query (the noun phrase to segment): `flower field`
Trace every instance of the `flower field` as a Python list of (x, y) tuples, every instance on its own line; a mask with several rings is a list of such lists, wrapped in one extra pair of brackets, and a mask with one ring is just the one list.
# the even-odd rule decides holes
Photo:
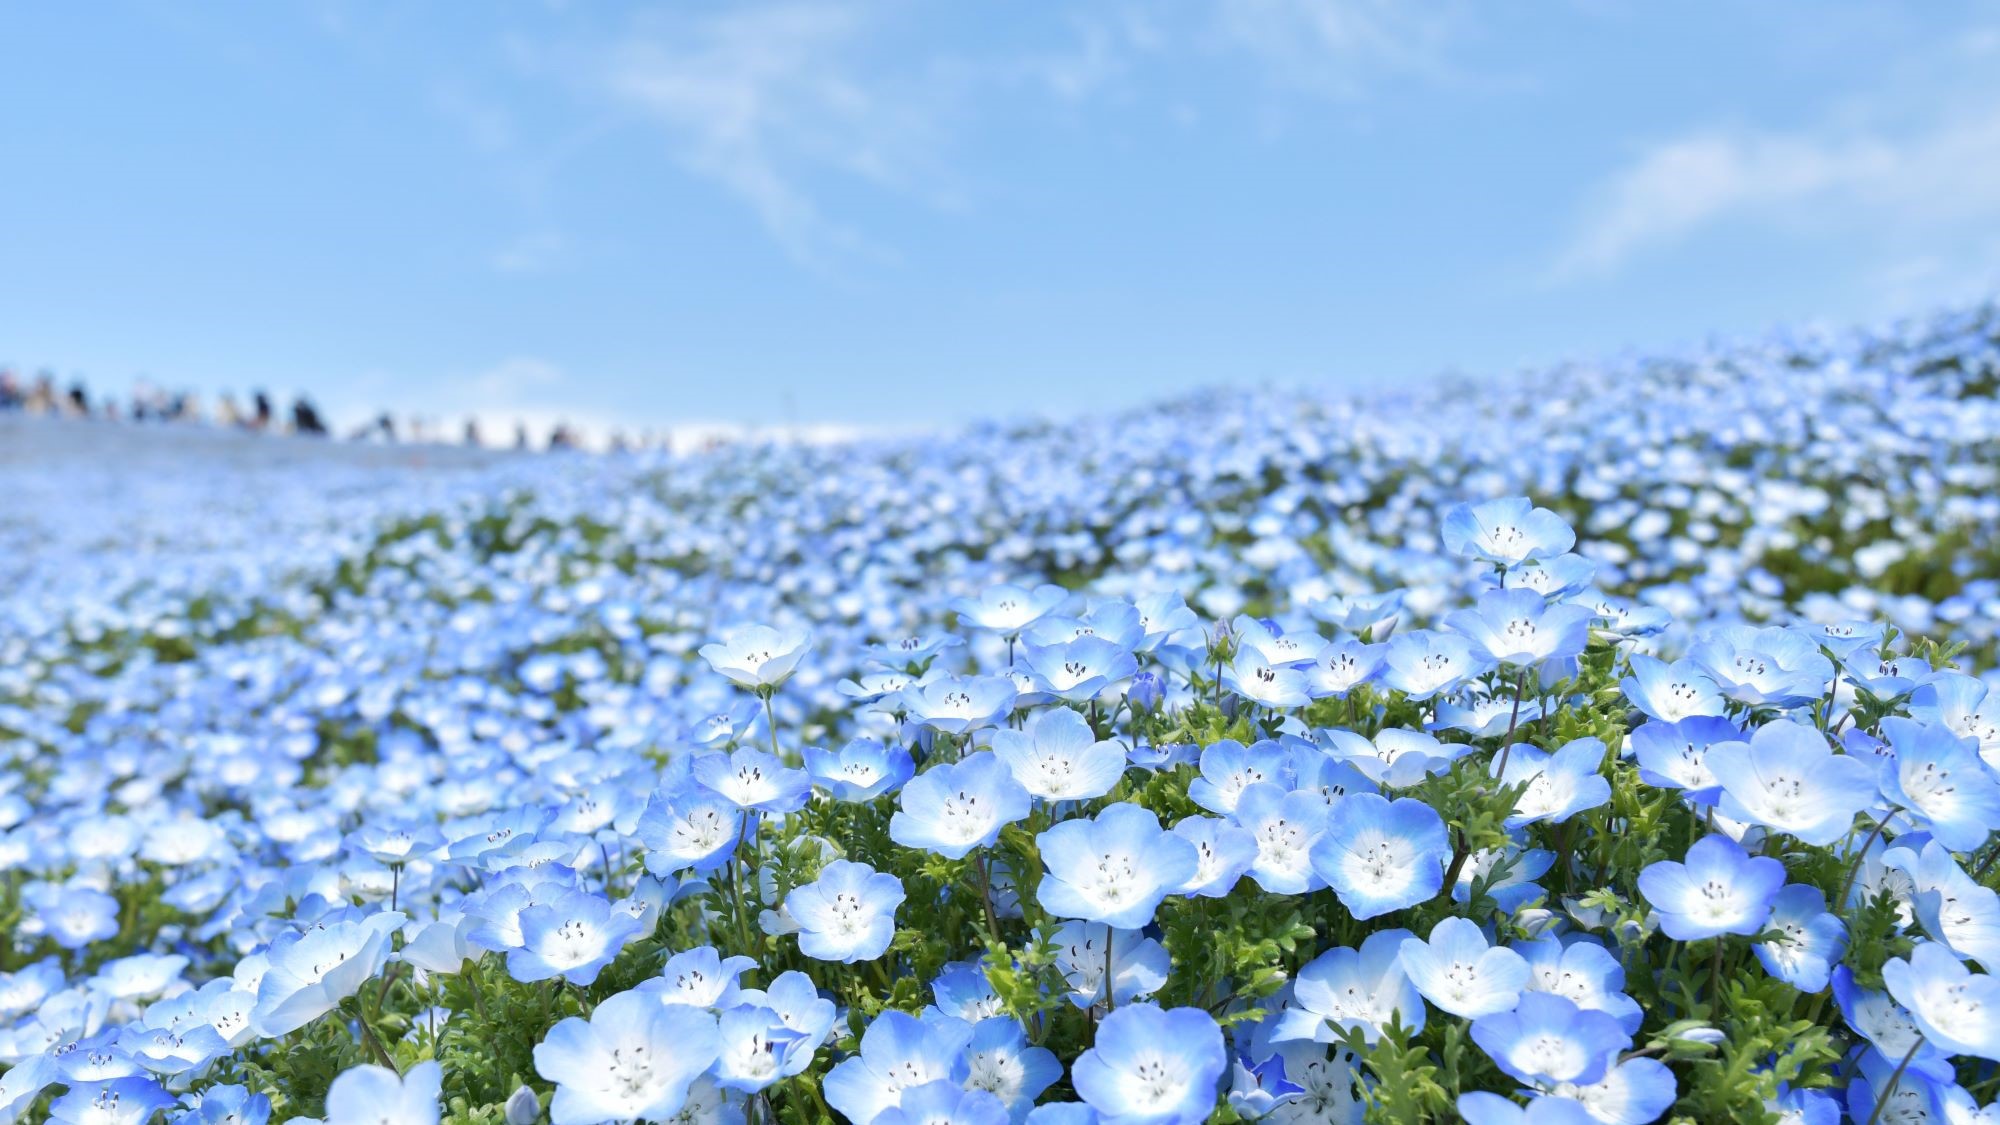
[(1216, 392), (1127, 413), (826, 446), (740, 445), (694, 456), (475, 458), (419, 470), (377, 459), (244, 466), (192, 447), (170, 469), (13, 465), (0, 524), (0, 1067), (0, 1121), (232, 1123), (841, 1122), (878, 1125), (1200, 1121), (1562, 1123), (2000, 1121), (2000, 919), (2000, 308), (1985, 305), (1872, 331), (1795, 335), (1392, 393)]

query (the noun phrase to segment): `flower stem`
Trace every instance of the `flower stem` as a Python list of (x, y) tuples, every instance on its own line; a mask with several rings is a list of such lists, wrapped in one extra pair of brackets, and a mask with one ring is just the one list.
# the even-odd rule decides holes
[(1889, 1100), (1896, 1093), (1902, 1076), (1914, 1057), (1925, 1041), (1921, 1034), (1917, 1034), (1911, 1046), (1892, 1073), (1885, 1089), (1877, 1099), (1867, 1125), (1877, 1125), (1882, 1118)]

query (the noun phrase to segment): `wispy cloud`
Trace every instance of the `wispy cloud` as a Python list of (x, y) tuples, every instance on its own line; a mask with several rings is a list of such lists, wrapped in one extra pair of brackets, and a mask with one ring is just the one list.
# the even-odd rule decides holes
[(569, 241), (562, 233), (550, 231), (541, 231), (522, 235), (495, 251), (490, 258), (491, 267), (499, 273), (520, 275), (540, 273), (554, 266), (569, 249)]
[(1291, 86), (1344, 98), (1360, 97), (1378, 79), (1395, 73), (1443, 80), (1454, 76), (1445, 51), (1465, 27), (1465, 11), (1455, 4), (1413, 4), (1390, 0), (1222, 0), (1216, 11), (1225, 43), (1251, 51), (1272, 68), (1273, 74)]
[(1653, 146), (1593, 189), (1575, 233), (1554, 260), (1553, 278), (1567, 280), (1609, 275), (1644, 253), (1669, 247), (1727, 222), (1760, 221), (1806, 232), (1836, 228), (1868, 231), (1882, 241), (1897, 242), (1906, 261), (1932, 260), (1932, 255), (1910, 250), (1953, 240), (1967, 219), (2000, 218), (2000, 104), (1901, 131), (1834, 126), (1794, 132), (1729, 129), (1698, 130)]
[(800, 261), (821, 266), (849, 254), (878, 252), (862, 234), (824, 211), (805, 181), (829, 170), (884, 186), (908, 186), (927, 159), (936, 105), (892, 94), (893, 78), (869, 68), (860, 56), (867, 28), (863, 10), (835, 4), (789, 3), (724, 11), (702, 20), (645, 24), (609, 50), (599, 81), (611, 95), (665, 128), (683, 164), (720, 184), (750, 207), (773, 237)]

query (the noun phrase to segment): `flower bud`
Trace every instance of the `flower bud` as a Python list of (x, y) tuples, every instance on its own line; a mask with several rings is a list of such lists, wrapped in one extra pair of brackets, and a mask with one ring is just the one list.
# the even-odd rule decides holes
[(538, 1099), (531, 1089), (522, 1084), (507, 1100), (504, 1106), (504, 1115), (507, 1125), (532, 1125), (541, 1118), (541, 1109)]

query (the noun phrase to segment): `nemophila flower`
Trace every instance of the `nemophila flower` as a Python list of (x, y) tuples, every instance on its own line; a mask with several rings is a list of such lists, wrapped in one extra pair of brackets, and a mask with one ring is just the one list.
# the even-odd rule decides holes
[(1006, 676), (946, 676), (906, 689), (897, 697), (901, 710), (906, 711), (912, 721), (941, 732), (957, 735), (1000, 723), (1014, 706), (1018, 693), (1015, 683)]
[(1312, 849), (1312, 865), (1353, 917), (1364, 920), (1431, 899), (1442, 887), (1444, 866), (1451, 850), (1445, 825), (1433, 808), (1411, 797), (1390, 801), (1375, 794), (1352, 794), (1343, 800), (1339, 810)]
[(899, 745), (886, 746), (876, 739), (863, 737), (851, 740), (837, 752), (818, 748), (808, 748), (803, 752), (806, 766), (813, 782), (825, 788), (838, 801), (865, 802), (897, 788), (914, 776), (914, 761), (908, 749)]
[(1055, 948), (1054, 964), (1070, 988), (1069, 999), (1075, 1006), (1086, 1010), (1103, 1005), (1121, 1006), (1134, 999), (1148, 997), (1166, 984), (1171, 960), (1162, 944), (1136, 930), (1115, 930), (1098, 923), (1071, 921), (1060, 926), (1050, 935)]
[(972, 1023), (949, 1018), (926, 1021), (897, 1010), (882, 1011), (861, 1035), (859, 1050), (831, 1068), (822, 1085), (827, 1104), (853, 1122), (874, 1122), (880, 1114), (899, 1106), (905, 1091), (933, 1082), (944, 1081), (961, 1086), (970, 1070), (965, 1050), (975, 1032)]
[(265, 1036), (283, 1036), (334, 1009), (384, 968), (390, 952), (390, 936), (406, 919), (401, 913), (383, 911), (360, 921), (346, 921), (314, 926), (301, 933), (287, 933), (273, 942), (267, 952), (268, 967), (257, 988), (255, 1022)]
[(1444, 513), (1440, 529), (1443, 546), (1451, 553), (1511, 568), (1532, 559), (1548, 558), (1568, 552), (1575, 542), (1574, 533), (1562, 518), (1548, 509), (1534, 507), (1532, 501), (1522, 496), (1455, 505)]
[(1634, 653), (1629, 656), (1631, 674), (1620, 681), (1620, 689), (1633, 706), (1652, 719), (1662, 723), (1674, 724), (1690, 718), (1722, 716), (1725, 712), (1726, 703), (1713, 679), (1698, 665), (1686, 658), (1669, 664), (1644, 654)]
[(1854, 981), (1852, 972), (1846, 965), (1836, 965), (1830, 977), (1832, 991), (1845, 1024), (1872, 1045), (1874, 1057), (1893, 1063), (1909, 1056), (1909, 1071), (1950, 1078), (1953, 1066), (1939, 1047), (1926, 1039), (1911, 1013), (1885, 990), (1864, 989)]
[(1205, 810), (1221, 815), (1232, 815), (1241, 792), (1250, 785), (1258, 782), (1286, 780), (1287, 761), (1284, 749), (1274, 741), (1263, 741), (1247, 748), (1240, 742), (1224, 738), (1201, 749), (1199, 763), (1201, 776), (1190, 782), (1188, 796)]
[(1003, 729), (992, 732), (991, 750), (1008, 768), (1014, 777), (1031, 795), (1053, 801), (1091, 799), (1105, 795), (1116, 785), (1128, 763), (1123, 745), (1113, 740), (1098, 740), (1084, 716), (1066, 707), (1034, 712), (1021, 730)]
[[(1535, 564), (1513, 570), (1506, 579), (1508, 585), (1533, 591), (1552, 601), (1570, 599), (1588, 589), (1596, 577), (1597, 565), (1591, 560), (1572, 552), (1539, 559)], [(1597, 615), (1595, 607), (1590, 607), (1594, 619)]]
[(1657, 720), (1642, 724), (1627, 736), (1642, 779), (1649, 786), (1686, 789), (1689, 800), (1711, 805), (1720, 794), (1719, 783), (1706, 765), (1709, 749), (1720, 743), (1734, 743), (1743, 741), (1743, 732), (1726, 719), (1704, 716), (1694, 716), (1670, 722)]
[(885, 953), (895, 933), (895, 910), (906, 898), (902, 884), (895, 876), (861, 863), (839, 860), (824, 866), (815, 882), (795, 888), (787, 897), (786, 906), (801, 929), (798, 937), (800, 952), (815, 959), (850, 963), (875, 959)]
[(754, 1094), (786, 1076), (793, 1051), (805, 1039), (802, 1034), (784, 1025), (775, 1012), (757, 1007), (739, 1006), (720, 1013), (718, 1020), (718, 1055), (712, 1075), (721, 1087)]
[(1383, 640), (1393, 630), (1396, 618), (1401, 612), (1407, 591), (1399, 589), (1372, 594), (1365, 593), (1331, 596), (1307, 602), (1304, 607), (1315, 618), (1353, 634), (1371, 633), (1374, 640)]
[(1483, 891), (1503, 913), (1514, 914), (1528, 903), (1544, 896), (1546, 892), (1536, 881), (1548, 872), (1554, 863), (1555, 854), (1545, 849), (1523, 848), (1511, 845), (1501, 849), (1478, 849), (1469, 854), (1450, 892), (1454, 902), (1470, 903), (1475, 885), (1483, 884)]
[(724, 797), (740, 809), (771, 813), (787, 813), (801, 808), (810, 795), (811, 779), (804, 770), (787, 767), (770, 753), (744, 747), (729, 754), (704, 754), (693, 761), (690, 774), (695, 782)]
[(1676, 940), (1692, 941), (1728, 934), (1753, 935), (1761, 931), (1770, 917), (1774, 898), (1786, 879), (1782, 862), (1764, 856), (1750, 857), (1739, 844), (1723, 835), (1709, 835), (1696, 842), (1687, 852), (1684, 862), (1658, 861), (1641, 870), (1637, 887), (1655, 913), (1662, 931)]
[(1031, 624), (1059, 608), (1069, 597), (1068, 591), (1049, 583), (1028, 589), (1016, 585), (1002, 584), (985, 590), (975, 598), (957, 598), (948, 605), (967, 625), (1008, 636), (1016, 636)]
[(1096, 698), (1136, 673), (1138, 664), (1130, 651), (1102, 637), (1085, 636), (1060, 644), (1023, 646), (1018, 659), (1033, 677), (1036, 690), (1051, 697), (1074, 703), (1084, 703)]
[(1053, 1051), (1029, 1044), (1025, 1028), (1013, 1017), (997, 1016), (975, 1022), (973, 1035), (967, 1047), (967, 1073), (963, 1083), (967, 1089), (991, 1092), (1005, 1108), (1008, 1119), (1019, 1122), (1025, 1118), (1039, 1095), (1063, 1075), (1064, 1068)]
[(1289, 748), (1285, 773), (1289, 774), (1288, 788), (1313, 794), (1332, 811), (1341, 798), (1353, 793), (1379, 793), (1380, 787), (1366, 775), (1349, 763), (1338, 760), (1318, 744), (1287, 736), (1284, 744)]
[(1994, 691), (1982, 680), (1956, 672), (1947, 671), (1939, 673), (1913, 691), (1907, 704), (1911, 717), (1923, 722), (1942, 726), (1958, 735), (1975, 739), (1981, 756), (1990, 766), (2000, 771), (2000, 692)]
[(1471, 1037), (1505, 1073), (1523, 1083), (1572, 1083), (1585, 1086), (1603, 1079), (1618, 1054), (1632, 1045), (1632, 1039), (1610, 1015), (1581, 1008), (1558, 994), (1529, 990), (1515, 1009), (1482, 1017), (1471, 1024)]
[(1975, 743), (1944, 728), (1890, 715), (1881, 721), (1881, 730), (1895, 754), (1880, 767), (1880, 788), (1883, 796), (1896, 805), (1921, 815), (1934, 838), (1950, 850), (1967, 853), (1980, 848), (2000, 821), (2000, 786), (1978, 756)]
[(1259, 855), (1259, 843), (1249, 831), (1228, 819), (1194, 816), (1182, 820), (1174, 826), (1173, 832), (1195, 846), (1197, 862), (1194, 874), (1180, 887), (1176, 889), (1177, 893), (1203, 897), (1223, 897), (1231, 892)]
[[(126, 1077), (105, 1082), (72, 1084), (66, 1093), (52, 1100), (48, 1108), (48, 1121), (55, 1125), (143, 1125), (163, 1110), (175, 1104), (175, 1099), (150, 1078)], [(390, 1125), (404, 1125), (400, 1120), (389, 1118)]]
[(1082, 1103), (1044, 1103), (1034, 1108), (1024, 1120), (1030, 1125), (1099, 1125), (1100, 1118), (1096, 1110)]
[(1635, 1057), (1614, 1064), (1598, 1082), (1586, 1084), (1558, 1083), (1552, 1091), (1556, 1096), (1574, 1100), (1585, 1108), (1591, 1119), (1613, 1125), (1643, 1125), (1661, 1118), (1680, 1097), (1673, 1071), (1657, 1058)]
[(948, 634), (933, 634), (926, 636), (909, 636), (866, 648), (865, 655), (891, 669), (921, 670), (945, 650), (963, 645), (961, 638)]
[(34, 925), (64, 949), (78, 950), (113, 937), (118, 933), (119, 903), (111, 896), (87, 887), (31, 884), (21, 889), (21, 899), (32, 909)]
[[(1778, 1115), (1778, 1125), (1842, 1125), (1842, 1104), (1829, 1091), (1818, 1089), (1794, 1088), (1788, 1083), (1779, 1083), (1778, 1096), (1765, 1100), (1766, 1111)], [(1951, 1125), (1962, 1125), (1956, 1121)]]
[(1380, 730), (1372, 742), (1351, 731), (1330, 729), (1317, 732), (1316, 736), (1331, 757), (1351, 765), (1374, 783), (1392, 788), (1408, 787), (1434, 774), (1445, 772), (1455, 760), (1470, 749), (1462, 745), (1447, 745), (1425, 732), (1392, 727)]
[(1876, 796), (1875, 766), (1860, 759), (1833, 752), (1820, 732), (1800, 723), (1779, 719), (1755, 729), (1748, 743), (1722, 743), (1711, 746), (1703, 761), (1722, 787), (1717, 809), (1720, 815), (1787, 833), (1808, 844), (1824, 847), (1850, 832), (1856, 814), (1870, 805)]
[(678, 792), (655, 794), (637, 823), (634, 837), (646, 850), (645, 862), (648, 871), (661, 877), (691, 870), (701, 875), (727, 864), (743, 832), (745, 818), (736, 803), (705, 787), (689, 786)]
[(1912, 1066), (1897, 1074), (1897, 1061), (1864, 1054), (1857, 1063), (1858, 1076), (1851, 1076), (1846, 1089), (1846, 1102), (1850, 1121), (1865, 1125), (1869, 1122), (1926, 1123), (1937, 1121), (1940, 1117), (1938, 1087), (1952, 1081), (1949, 1070), (1942, 1073), (1921, 1071)]
[(611, 996), (596, 1005), (587, 1020), (569, 1016), (552, 1027), (532, 1052), (537, 1074), (557, 1087), (549, 1109), (552, 1125), (594, 1125), (606, 1121), (640, 1119), (658, 1121), (672, 1118), (686, 1103), (691, 1083), (717, 1060), (721, 1045), (716, 1016), (689, 1005), (663, 1005), (647, 994), (631, 991)]
[(530, 982), (559, 977), (575, 985), (590, 985), (602, 970), (631, 941), (640, 936), (644, 927), (639, 918), (615, 909), (607, 898), (577, 889), (546, 903), (532, 904), (521, 911), (519, 918), (523, 946), (507, 952), (507, 969), (515, 980)]
[(1596, 614), (1595, 627), (1601, 631), (1622, 638), (1635, 638), (1656, 635), (1673, 623), (1673, 616), (1664, 608), (1652, 605), (1643, 605), (1632, 599), (1607, 596), (1600, 593), (1584, 592), (1574, 599), (1590, 606)]
[(926, 1012), (975, 1022), (1003, 1013), (1004, 1004), (993, 988), (982, 961), (971, 959), (948, 964), (930, 984), (934, 1003)]
[(1326, 639), (1308, 630), (1289, 632), (1275, 622), (1240, 614), (1231, 621), (1231, 630), (1239, 650), (1254, 652), (1259, 659), (1275, 667), (1302, 667), (1315, 661), (1319, 652), (1327, 646)]
[(443, 847), (445, 842), (441, 834), (432, 826), (425, 824), (385, 822), (361, 825), (349, 839), (353, 847), (378, 862), (390, 866), (405, 864), (414, 859), (423, 858)]
[(1083, 1053), (1072, 1066), (1072, 1083), (1083, 1100), (1105, 1118), (1141, 1125), (1194, 1125), (1207, 1120), (1216, 1100), (1217, 1085), (1229, 1063), (1221, 1031), (1207, 1011), (1186, 1007), (1163, 1010), (1151, 1004), (1136, 1004), (1112, 1012), (1099, 1023), (1094, 1046)]
[(1510, 828), (1539, 822), (1560, 823), (1579, 812), (1600, 806), (1611, 800), (1610, 782), (1600, 773), (1606, 753), (1603, 742), (1593, 737), (1571, 741), (1551, 754), (1525, 745), (1511, 746), (1500, 780), (1507, 786), (1526, 784), (1507, 823)]
[[(1424, 725), (1427, 730), (1460, 730), (1475, 738), (1503, 738), (1509, 731), (1524, 729), (1544, 716), (1544, 707), (1539, 699), (1524, 699), (1517, 704), (1511, 695), (1481, 695), (1468, 693), (1456, 698), (1440, 697), (1436, 704), (1434, 719)], [(1467, 751), (1471, 747), (1457, 747)]]
[[(1234, 818), (1237, 824), (1250, 833), (1257, 849), (1249, 874), (1264, 890), (1278, 894), (1303, 894), (1325, 885), (1312, 867), (1312, 847), (1325, 828), (1329, 815), (1327, 803), (1315, 793), (1287, 790), (1272, 782), (1260, 782), (1245, 788), (1239, 797)], [(1200, 869), (1200, 856), (1195, 871)]]
[(1456, 1106), (1459, 1117), (1466, 1125), (1599, 1125), (1599, 1121), (1580, 1102), (1562, 1097), (1534, 1096), (1523, 1106), (1497, 1094), (1480, 1091), (1459, 1094)]
[(836, 1007), (833, 1002), (820, 996), (817, 988), (806, 974), (793, 970), (778, 975), (766, 989), (741, 989), (734, 999), (740, 1005), (755, 1006), (771, 1012), (786, 1027), (798, 1033), (800, 1037), (791, 1047), (781, 1071), (788, 1076), (804, 1071), (813, 1053), (830, 1035), (836, 1015)]
[(1483, 669), (1469, 641), (1455, 634), (1421, 630), (1397, 635), (1388, 642), (1379, 679), (1386, 686), (1404, 693), (1412, 700), (1420, 702), (1442, 692), (1449, 692)]
[(713, 946), (704, 946), (674, 954), (666, 961), (659, 977), (641, 983), (636, 990), (651, 995), (662, 1004), (708, 1008), (726, 1008), (737, 1004), (739, 989), (738, 980), (743, 972), (757, 965), (753, 958), (737, 955), (724, 958)]
[(1626, 972), (1617, 957), (1595, 940), (1584, 936), (1567, 941), (1552, 937), (1516, 943), (1510, 947), (1523, 956), (1531, 969), (1527, 988), (1564, 997), (1585, 1010), (1602, 1011), (1614, 1017), (1628, 1034), (1636, 1033), (1644, 1015), (1636, 1001), (1622, 991)]
[(1952, 952), (1936, 942), (1919, 943), (1905, 959), (1891, 959), (1882, 966), (1883, 979), (1890, 995), (1908, 1011), (1926, 1040), (1949, 1054), (2000, 1060), (2000, 978), (1970, 972)]
[(267, 1096), (255, 1093), (240, 1085), (211, 1085), (200, 1092), (186, 1117), (181, 1120), (202, 1125), (267, 1125), (273, 1108)]
[(976, 848), (991, 847), (1003, 826), (1027, 817), (1033, 800), (998, 757), (990, 752), (977, 752), (956, 762), (935, 766), (906, 783), (899, 795), (899, 808), (890, 821), (890, 836), (896, 843), (958, 860)]
[(876, 1125), (1007, 1125), (1010, 1119), (1007, 1109), (998, 1097), (986, 1090), (968, 1088), (947, 1080), (938, 1080), (905, 1089), (897, 1106), (884, 1110), (875, 1120)]
[(1475, 609), (1456, 610), (1445, 617), (1444, 624), (1470, 641), (1476, 654), (1488, 663), (1518, 668), (1534, 667), (1579, 656), (1588, 642), (1591, 611), (1581, 605), (1550, 604), (1542, 594), (1529, 589), (1504, 589), (1482, 593)]
[(327, 1091), (325, 1125), (436, 1125), (440, 1120), (441, 1065), (434, 1060), (414, 1064), (402, 1076), (385, 1067), (370, 1065), (355, 1066), (336, 1077)]
[(1313, 698), (1343, 698), (1356, 688), (1374, 679), (1383, 667), (1387, 649), (1386, 643), (1365, 643), (1356, 638), (1349, 638), (1327, 645), (1318, 652), (1311, 665), (1305, 668), (1307, 693)]
[(1242, 649), (1222, 671), (1222, 683), (1228, 690), (1255, 704), (1276, 709), (1301, 708), (1310, 702), (1305, 673), (1296, 667), (1270, 664), (1254, 650)]
[(1930, 664), (1909, 655), (1886, 658), (1858, 656), (1840, 663), (1840, 668), (1857, 689), (1881, 700), (1894, 700), (1909, 694), (1933, 673)]
[(1922, 842), (1919, 850), (1899, 839), (1898, 846), (1882, 851), (1881, 866), (1906, 876), (1914, 915), (1926, 934), (1962, 956), (1977, 959), (1983, 966), (2000, 967), (2000, 895), (1972, 879), (1945, 846), (1935, 840)]
[(1271, 1038), (1278, 1042), (1304, 1040), (1322, 1043), (1340, 1042), (1344, 1033), (1359, 1029), (1367, 1043), (1375, 1043), (1384, 1027), (1397, 1022), (1412, 1033), (1422, 1028), (1427, 1014), (1420, 994), (1406, 974), (1401, 961), (1401, 942), (1414, 936), (1403, 928), (1372, 932), (1358, 948), (1338, 947), (1325, 951), (1300, 969), (1292, 985), (1292, 1003), (1280, 1010)]
[(1260, 1061), (1253, 1060), (1239, 1051), (1232, 1061), (1227, 1099), (1230, 1106), (1242, 1120), (1254, 1120), (1267, 1115), (1280, 1101), (1304, 1092), (1304, 1087), (1287, 1078), (1285, 1060), (1281, 1054), (1272, 1054)]
[(1779, 627), (1761, 628), (1733, 625), (1712, 629), (1690, 649), (1688, 658), (1707, 672), (1727, 699), (1753, 706), (1794, 707), (1823, 697), (1835, 672), (1833, 664), (1806, 635)]
[(1752, 947), (1768, 973), (1805, 992), (1816, 993), (1826, 988), (1832, 966), (1840, 961), (1847, 947), (1847, 928), (1838, 916), (1827, 911), (1825, 896), (1816, 886), (1795, 884), (1783, 887), (1773, 899), (1772, 913), (1764, 928), (1782, 935), (1773, 941), (1759, 943)]
[(1512, 949), (1491, 945), (1480, 927), (1467, 919), (1450, 917), (1434, 925), (1428, 940), (1407, 937), (1399, 947), (1399, 960), (1408, 978), (1426, 1000), (1451, 1014), (1470, 1019), (1514, 1009), (1529, 979), (1528, 963)]
[[(1946, 1125), (1995, 1125), (2000, 1122), (2000, 1102), (1992, 1102), (1983, 1107), (1979, 1106), (1973, 1094), (1963, 1086), (1952, 1085), (1940, 1087), (1936, 1092), (1939, 1108)], [(1837, 1116), (1828, 1120), (1838, 1125)]]
[(758, 691), (768, 691), (782, 684), (793, 675), (810, 646), (811, 636), (807, 630), (791, 627), (781, 628), (753, 625), (726, 631), (721, 641), (701, 646), (700, 654), (714, 670), (742, 688)]
[(1121, 801), (1106, 808), (1094, 818), (1065, 821), (1040, 834), (1035, 842), (1048, 871), (1037, 887), (1038, 902), (1056, 917), (1080, 919), (1131, 930), (1149, 923), (1162, 899), (1192, 878), (1199, 863), (1195, 847), (1186, 840), (1162, 829), (1155, 814), (1142, 806)]

